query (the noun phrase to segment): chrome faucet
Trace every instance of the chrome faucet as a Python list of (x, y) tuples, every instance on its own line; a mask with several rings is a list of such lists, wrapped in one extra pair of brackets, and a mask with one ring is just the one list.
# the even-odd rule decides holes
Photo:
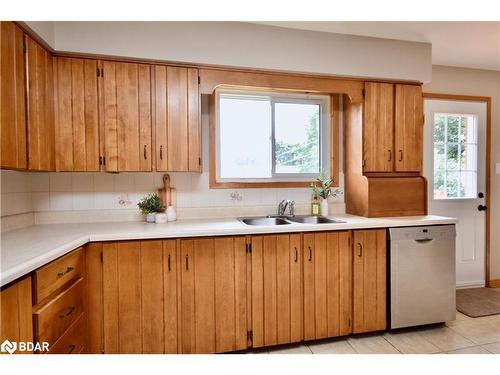
[[(280, 216), (294, 216), (294, 208), (295, 202), (291, 200), (282, 200), (278, 205), (277, 215)], [(284, 215), (287, 210), (288, 208), (288, 215)]]

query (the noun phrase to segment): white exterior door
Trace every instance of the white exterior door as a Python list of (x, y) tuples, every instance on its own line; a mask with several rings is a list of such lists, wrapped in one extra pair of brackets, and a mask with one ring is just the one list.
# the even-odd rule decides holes
[(425, 116), (424, 139), (424, 175), (428, 181), (428, 210), (430, 214), (454, 217), (458, 218), (456, 245), (456, 277), (457, 287), (470, 287), (485, 286), (485, 211), (483, 210), (485, 202), (486, 138), (486, 103), (464, 101), (425, 99), (424, 106)]

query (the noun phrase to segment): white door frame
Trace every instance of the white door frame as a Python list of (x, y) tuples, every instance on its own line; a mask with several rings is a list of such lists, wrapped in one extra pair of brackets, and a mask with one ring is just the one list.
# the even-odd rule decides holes
[(490, 197), (491, 189), (491, 110), (491, 97), (478, 96), (460, 95), (433, 93), (423, 93), (423, 98), (426, 99), (447, 100), (468, 101), (486, 103), (486, 148), (485, 193), (485, 202), (487, 209), (485, 212), (485, 287), (500, 287), (500, 280), (490, 280), (490, 219), (491, 201)]

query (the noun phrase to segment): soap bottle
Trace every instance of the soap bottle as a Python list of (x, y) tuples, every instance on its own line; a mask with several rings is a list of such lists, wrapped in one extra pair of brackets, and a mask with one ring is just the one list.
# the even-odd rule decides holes
[(320, 202), (318, 195), (313, 193), (312, 197), (311, 206), (311, 215), (316, 216), (320, 216), (321, 213)]

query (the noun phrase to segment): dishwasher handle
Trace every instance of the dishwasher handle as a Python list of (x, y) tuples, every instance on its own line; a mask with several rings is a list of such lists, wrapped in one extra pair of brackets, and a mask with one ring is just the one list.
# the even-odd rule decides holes
[(421, 243), (427, 243), (433, 241), (433, 238), (425, 238), (423, 239), (415, 239), (416, 242)]

